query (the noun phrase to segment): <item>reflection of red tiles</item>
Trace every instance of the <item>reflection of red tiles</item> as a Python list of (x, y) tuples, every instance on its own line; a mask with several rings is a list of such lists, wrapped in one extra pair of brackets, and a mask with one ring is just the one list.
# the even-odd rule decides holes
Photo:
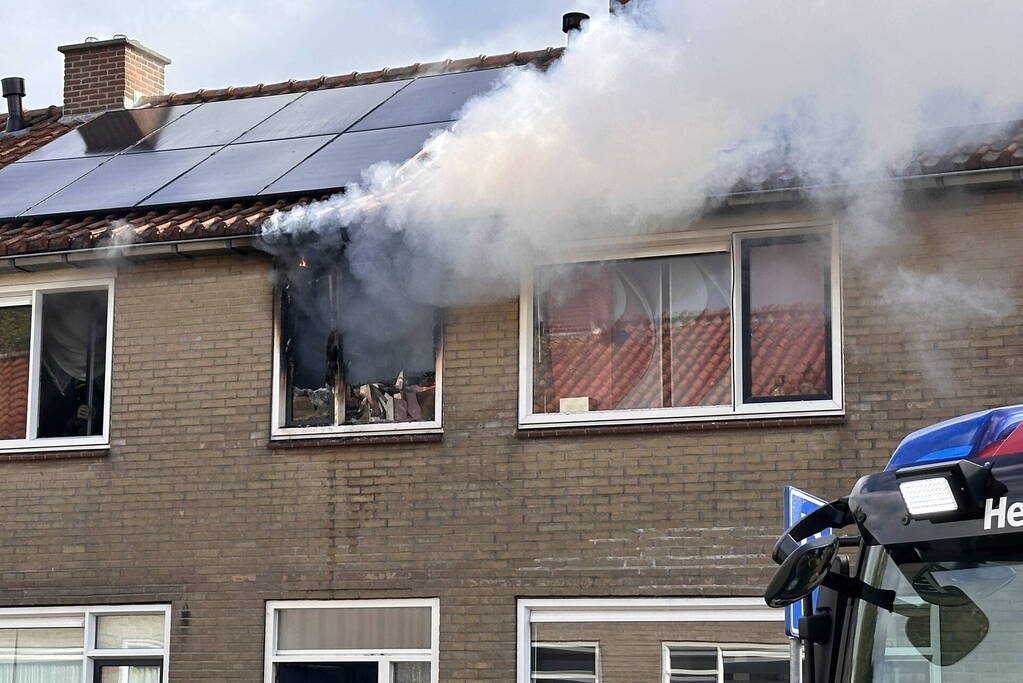
[[(615, 325), (613, 335), (589, 325), (573, 327), (565, 317), (550, 326), (560, 331), (539, 341), (541, 358), (549, 359), (545, 367), (541, 362), (534, 370), (534, 412), (558, 412), (560, 398), (586, 396), (595, 400), (597, 410), (722, 405), (731, 404), (731, 313), (726, 308), (678, 318), (670, 322), (670, 348), (663, 354), (661, 340), (650, 321), (633, 320)], [(810, 305), (769, 306), (751, 313), (752, 387), (753, 396), (824, 394), (826, 387), (825, 320), (820, 308)], [(661, 377), (670, 375), (670, 386), (667, 391)]]
[(0, 114), (0, 168), (32, 152), (40, 147), (79, 125), (81, 121), (61, 122), (62, 108), (54, 106), (46, 108), (24, 111), (24, 118), (29, 128), (10, 134), (3, 134), (7, 119), (7, 114)]
[(10, 353), (0, 355), (0, 439), (25, 438), (27, 411), (27, 389), (29, 372), (28, 353)]

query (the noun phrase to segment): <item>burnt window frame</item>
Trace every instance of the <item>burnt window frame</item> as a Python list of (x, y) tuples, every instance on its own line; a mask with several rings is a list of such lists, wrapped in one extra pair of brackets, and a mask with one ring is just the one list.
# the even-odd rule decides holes
[(334, 438), (412, 434), (442, 434), (443, 396), (443, 364), (446, 317), (443, 310), (438, 310), (436, 323), (434, 360), (435, 386), (434, 402), (435, 406), (434, 419), (406, 422), (381, 422), (362, 424), (340, 424), (316, 426), (286, 426), (288, 389), (288, 376), (282, 360), (285, 325), (283, 306), (284, 269), (279, 256), (274, 265), (274, 285), (273, 380), (271, 415), (271, 440), (282, 440)]
[[(702, 406), (667, 408), (625, 409), (572, 413), (533, 413), (536, 293), (534, 289), (535, 269), (524, 270), (521, 280), (519, 315), (519, 429), (538, 429), (569, 426), (590, 426), (712, 421), (737, 419), (844, 415), (844, 384), (841, 306), (841, 270), (838, 227), (834, 222), (802, 221), (773, 225), (769, 227), (744, 225), (650, 236), (627, 242), (595, 245), (577, 244), (572, 252), (564, 252), (559, 259), (538, 266), (690, 255), (723, 251), (728, 253), (731, 266), (731, 404), (724, 406)], [(742, 258), (745, 241), (789, 239), (796, 240), (810, 234), (826, 234), (829, 241), (830, 276), (825, 284), (829, 299), (826, 334), (830, 352), (826, 362), (830, 395), (777, 400), (745, 400), (747, 344), (743, 313), (749, 293), (743, 291)]]
[[(18, 439), (0, 439), (0, 453), (15, 452), (104, 449), (109, 447), (113, 358), (114, 312), (114, 276), (34, 282), (0, 286), (0, 307), (27, 305), (31, 307), (31, 322), (27, 395), (27, 412), (25, 437)], [(79, 292), (85, 291), (106, 291), (106, 320), (104, 357), (103, 400), (102, 412), (96, 416), (101, 422), (100, 434), (91, 436), (37, 437), (39, 421), (39, 381), (41, 365), (43, 306), (43, 299), (45, 295)]]

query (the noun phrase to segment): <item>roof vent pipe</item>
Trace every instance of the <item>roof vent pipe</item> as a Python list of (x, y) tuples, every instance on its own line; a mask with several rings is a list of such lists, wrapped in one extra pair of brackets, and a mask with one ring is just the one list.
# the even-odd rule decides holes
[(580, 32), (588, 22), (590, 18), (588, 14), (581, 12), (569, 12), (563, 15), (562, 24), (562, 31), (567, 35), (567, 43), (570, 44), (576, 34)]
[(26, 127), (23, 114), (22, 101), (25, 94), (25, 83), (23, 78), (17, 77), (2, 78), (2, 95), (7, 101), (7, 115), (6, 132), (13, 132), (18, 131)]

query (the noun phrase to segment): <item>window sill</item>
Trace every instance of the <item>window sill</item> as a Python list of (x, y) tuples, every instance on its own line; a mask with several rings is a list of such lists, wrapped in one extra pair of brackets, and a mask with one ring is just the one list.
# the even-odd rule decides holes
[(443, 432), (424, 432), (422, 433), (402, 433), (356, 434), (344, 436), (328, 436), (311, 438), (289, 437), (272, 437), (268, 444), (268, 448), (275, 450), (310, 448), (322, 448), (394, 444), (438, 443), (443, 440)]
[(731, 429), (783, 428), (843, 425), (846, 420), (844, 415), (821, 416), (779, 417), (697, 421), (665, 423), (641, 423), (605, 425), (573, 426), (561, 425), (542, 427), (519, 428), (515, 436), (520, 439), (627, 434), (646, 434), (650, 433), (708, 431)]
[(0, 452), (0, 463), (5, 462), (40, 461), (90, 459), (107, 458), (110, 453), (109, 447), (88, 449), (48, 450), (28, 450)]

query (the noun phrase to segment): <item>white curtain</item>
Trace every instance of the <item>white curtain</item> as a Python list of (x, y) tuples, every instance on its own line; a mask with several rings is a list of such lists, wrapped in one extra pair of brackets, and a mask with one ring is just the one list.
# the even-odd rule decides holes
[(31, 662), (0, 663), (0, 683), (80, 683), (82, 677), (81, 666), (81, 661), (64, 661), (40, 662), (35, 661)]

